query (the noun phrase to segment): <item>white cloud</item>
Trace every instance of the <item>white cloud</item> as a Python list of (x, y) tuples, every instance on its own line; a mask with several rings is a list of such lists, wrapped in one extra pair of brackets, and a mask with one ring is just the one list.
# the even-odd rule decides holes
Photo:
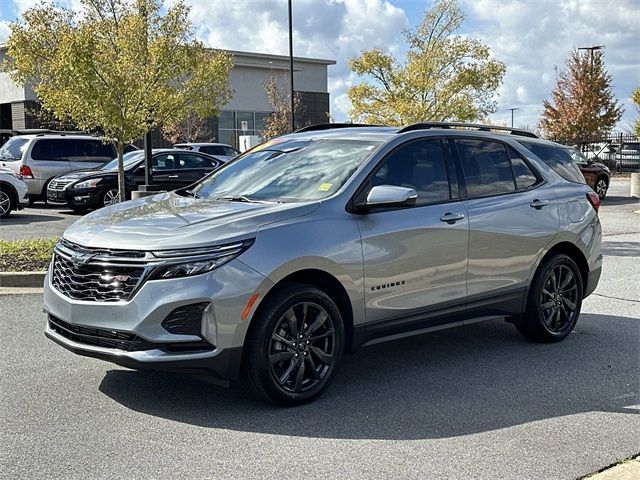
[(5, 20), (0, 20), (0, 44), (1, 44), (5, 43), (8, 38), (10, 33), (9, 22)]
[(513, 107), (521, 108), (515, 113), (516, 125), (526, 124), (533, 127), (538, 121), (543, 99), (549, 98), (556, 79), (554, 68), (564, 69), (564, 63), (573, 48), (605, 44), (605, 64), (613, 79), (614, 90), (618, 100), (624, 103), (626, 112), (621, 123), (623, 126), (632, 121), (635, 113), (628, 97), (633, 89), (640, 84), (640, 36), (637, 32), (640, 24), (640, 10), (635, 0), (539, 0), (535, 1), (495, 0), (461, 0), (462, 7), (466, 11), (472, 30), (469, 34), (478, 36), (490, 46), (495, 57), (506, 63), (507, 71), (500, 91), (499, 110), (493, 117), (497, 121), (510, 121), (510, 113), (506, 109)]
[[(353, 83), (354, 78), (348, 69), (347, 62), (361, 51), (376, 46), (393, 52), (399, 49), (402, 28), (406, 27), (407, 21), (404, 11), (385, 0), (296, 0), (293, 4), (294, 42), (294, 54), (300, 56), (335, 59), (338, 64), (329, 67), (329, 87), (332, 103), (332, 115), (339, 120), (346, 119), (350, 106), (345, 91)], [(279, 54), (288, 54), (287, 0), (243, 0), (232, 2), (224, 0), (190, 0), (192, 21), (198, 37), (211, 47)]]

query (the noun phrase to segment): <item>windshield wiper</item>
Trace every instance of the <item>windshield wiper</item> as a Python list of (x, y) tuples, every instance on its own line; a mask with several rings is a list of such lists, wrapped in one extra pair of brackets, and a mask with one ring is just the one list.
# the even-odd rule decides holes
[(252, 199), (246, 196), (242, 195), (235, 195), (231, 196), (227, 196), (219, 197), (218, 200), (225, 200), (233, 202), (254, 203), (264, 203), (268, 204), (273, 202), (261, 200)]
[(185, 193), (190, 195), (197, 199), (203, 198), (198, 194), (198, 193), (192, 190), (185, 190)]

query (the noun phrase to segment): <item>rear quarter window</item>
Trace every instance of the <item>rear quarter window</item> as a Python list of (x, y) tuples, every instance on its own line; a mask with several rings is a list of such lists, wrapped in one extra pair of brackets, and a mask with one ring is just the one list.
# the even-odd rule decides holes
[(571, 182), (584, 184), (586, 181), (579, 168), (575, 163), (567, 150), (560, 146), (541, 144), (523, 141), (519, 141), (522, 145), (543, 161), (555, 171), (558, 175)]

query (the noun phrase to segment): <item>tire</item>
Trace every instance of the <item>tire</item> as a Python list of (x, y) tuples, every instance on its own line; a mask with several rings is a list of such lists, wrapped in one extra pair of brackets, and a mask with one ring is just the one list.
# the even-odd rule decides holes
[(11, 212), (14, 208), (14, 202), (12, 193), (5, 188), (0, 188), (0, 218), (8, 217)]
[(594, 185), (594, 189), (598, 195), (600, 199), (604, 199), (606, 196), (608, 188), (608, 182), (606, 177), (605, 176), (601, 176), (596, 179), (596, 181)]
[[(119, 203), (118, 196), (118, 188), (113, 186), (108, 186), (104, 188), (104, 189), (100, 197), (100, 208), (113, 205)], [(112, 200), (115, 193), (115, 201)]]
[(310, 402), (322, 394), (332, 382), (342, 357), (344, 346), (344, 325), (339, 309), (330, 297), (320, 290), (305, 284), (289, 284), (266, 302), (252, 320), (253, 324), (245, 343), (241, 376), (243, 380), (257, 396), (264, 400), (284, 406), (294, 406)]
[(549, 343), (561, 341), (571, 333), (579, 317), (583, 295), (583, 283), (580, 272), (576, 264), (569, 256), (562, 254), (557, 254), (543, 262), (536, 273), (529, 292), (526, 311), (516, 325), (519, 332), (525, 337), (533, 341)]

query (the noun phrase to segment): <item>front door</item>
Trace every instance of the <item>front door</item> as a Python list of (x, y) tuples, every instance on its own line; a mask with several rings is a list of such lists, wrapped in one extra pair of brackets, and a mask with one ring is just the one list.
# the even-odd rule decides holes
[(398, 147), (374, 170), (363, 192), (375, 185), (396, 185), (415, 189), (419, 196), (414, 207), (384, 209), (357, 216), (362, 239), (364, 265), (367, 337), (373, 339), (449, 322), (453, 319), (441, 316), (439, 320), (433, 320), (428, 313), (447, 309), (462, 308), (466, 294), (466, 282), (469, 226), (464, 203), (457, 199), (457, 189), (452, 188), (450, 178), (455, 177), (454, 167), (441, 140), (432, 138), (412, 141)]

